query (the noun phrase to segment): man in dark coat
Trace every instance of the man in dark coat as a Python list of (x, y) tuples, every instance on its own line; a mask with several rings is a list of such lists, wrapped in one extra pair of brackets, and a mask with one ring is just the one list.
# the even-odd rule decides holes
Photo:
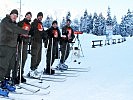
[(58, 24), (56, 20), (52, 22), (52, 26), (47, 30), (48, 38), (47, 47), (46, 62), (46, 68), (45, 73), (48, 74), (54, 74), (55, 73), (54, 70), (51, 69), (51, 67), (53, 64), (56, 57), (56, 55), (58, 51), (58, 44), (61, 37), (61, 34), (59, 29), (58, 28)]
[(45, 37), (44, 41), (47, 37), (47, 33), (46, 35), (45, 33), (42, 22), (43, 14), (44, 13), (40, 12), (37, 14), (37, 19), (33, 19), (35, 20), (31, 23), (31, 27), (30, 34), (32, 39), (31, 42), (31, 65), (30, 69), (32, 70), (28, 73), (28, 76), (34, 77), (38, 77), (40, 76), (36, 73), (38, 73), (37, 68), (40, 63), (41, 59), (42, 49), (42, 35), (44, 39)]
[[(31, 35), (26, 34), (28, 35), (19, 34), (18, 37), (18, 52), (19, 58), (18, 63), (19, 72), (15, 81), (15, 84), (19, 84), (20, 80), (21, 77), (21, 82), (24, 83), (22, 82), (26, 82), (26, 80), (23, 76), (24, 71), (24, 67), (27, 57), (27, 52), (28, 44), (30, 36)], [(30, 31), (31, 25), (30, 27), (30, 22), (32, 17), (32, 13), (31, 12), (27, 12), (24, 19), (22, 21), (18, 22), (18, 26), (19, 26), (23, 29)], [(23, 49), (22, 52), (22, 59), (21, 57), (21, 49)], [(21, 74), (20, 72), (20, 68), (19, 67), (21, 67)], [(22, 65), (19, 64), (20, 61)], [(21, 48), (22, 47), (24, 48)], [(21, 61), (22, 60), (22, 63)]]
[(71, 24), (71, 20), (69, 19), (67, 19), (66, 24), (62, 29), (62, 39), (60, 41), (61, 57), (60, 62), (58, 66), (56, 66), (60, 69), (67, 69), (68, 67), (65, 63), (65, 62), (69, 55), (70, 51), (70, 44), (68, 43), (71, 43), (75, 37), (74, 32), (70, 25)]
[[(8, 15), (3, 19), (2, 20), (0, 26), (0, 81), (3, 81), (0, 83), (2, 83), (1, 87), (4, 88), (10, 89), (12, 88), (8, 88), (7, 83), (7, 79), (8, 81), (10, 77), (10, 73), (11, 69), (13, 71), (12, 76), (13, 74), (13, 81), (14, 79), (14, 75), (17, 73), (14, 73), (16, 56), (16, 50), (17, 40), (18, 34), (28, 34), (28, 31), (21, 28), (17, 26), (16, 21), (16, 20), (18, 16), (18, 11), (15, 9), (11, 11), (10, 15)], [(6, 79), (6, 83), (5, 81)]]

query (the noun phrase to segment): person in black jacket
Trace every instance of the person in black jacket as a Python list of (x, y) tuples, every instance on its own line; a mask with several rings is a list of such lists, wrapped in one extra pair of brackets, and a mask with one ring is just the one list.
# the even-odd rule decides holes
[(0, 81), (4, 80), (4, 79), (6, 80), (0, 83), (2, 83), (1, 87), (4, 88), (11, 89), (13, 89), (8, 87), (7, 83), (10, 78), (10, 75), (11, 69), (13, 73), (11, 74), (13, 75), (12, 78), (13, 82), (15, 78), (14, 75), (17, 73), (14, 73), (16, 57), (16, 52), (17, 38), (18, 34), (27, 34), (30, 32), (27, 30), (25, 30), (17, 26), (16, 22), (18, 15), (18, 11), (15, 9), (11, 11), (10, 15), (8, 15), (3, 19), (2, 20), (0, 24)]
[(33, 77), (39, 77), (39, 75), (37, 69), (38, 65), (40, 64), (42, 51), (42, 37), (46, 39), (47, 37), (47, 35), (45, 31), (44, 30), (42, 22), (43, 14), (44, 13), (40, 12), (37, 14), (37, 19), (34, 19), (34, 20), (31, 24), (30, 34), (32, 39), (31, 42), (31, 65), (30, 69), (32, 70), (28, 73), (28, 76)]
[(62, 37), (60, 41), (61, 56), (60, 62), (57, 67), (57, 68), (63, 70), (65, 70), (69, 67), (65, 64), (65, 60), (68, 58), (70, 50), (70, 44), (68, 43), (71, 43), (75, 37), (74, 32), (70, 25), (71, 24), (71, 20), (69, 19), (67, 19), (66, 24), (62, 29)]
[(46, 68), (45, 73), (48, 74), (54, 74), (55, 72), (55, 71), (51, 69), (51, 67), (53, 64), (56, 57), (56, 55), (58, 51), (58, 45), (61, 35), (60, 37), (61, 34), (59, 29), (58, 28), (58, 24), (56, 20), (52, 22), (52, 26), (47, 30), (48, 38), (47, 47), (46, 62)]
[[(19, 70), (20, 70), (20, 68), (19, 67), (21, 66), (22, 68), (21, 69), (21, 74), (20, 72), (20, 71), (19, 72), (15, 82), (15, 84), (19, 84), (20, 78), (21, 77), (21, 81), (22, 83), (27, 81), (26, 80), (23, 76), (24, 71), (24, 67), (27, 57), (27, 51), (29, 39), (30, 35), (26, 35), (20, 34), (18, 36), (18, 53), (19, 57), (18, 61), (18, 66)], [(18, 22), (18, 26), (19, 26), (23, 29), (30, 31), (31, 25), (30, 27), (30, 22), (32, 17), (32, 13), (31, 12), (27, 12), (24, 19), (22, 21)], [(22, 50), (21, 46), (23, 46), (22, 55), (22, 60), (21, 64), (22, 62), (22, 67), (20, 64), (19, 63), (21, 60), (21, 48)], [(20, 74), (22, 75), (20, 77)], [(22, 43), (23, 40), (23, 45)]]

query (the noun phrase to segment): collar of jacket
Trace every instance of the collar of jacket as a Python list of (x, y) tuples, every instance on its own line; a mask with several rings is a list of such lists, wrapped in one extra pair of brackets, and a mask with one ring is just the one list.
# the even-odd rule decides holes
[(52, 25), (51, 28), (51, 29), (56, 30), (58, 30), (58, 26), (57, 28), (54, 28)]
[(39, 23), (43, 24), (42, 23), (40, 20), (36, 19), (34, 19), (34, 22)]
[(16, 21), (14, 22), (11, 20), (10, 15), (7, 14), (6, 16), (6, 20), (10, 22), (11, 23), (15, 23), (16, 25)]
[(24, 18), (23, 21), (28, 24), (30, 24), (28, 23), (32, 20), (26, 20), (28, 19)]

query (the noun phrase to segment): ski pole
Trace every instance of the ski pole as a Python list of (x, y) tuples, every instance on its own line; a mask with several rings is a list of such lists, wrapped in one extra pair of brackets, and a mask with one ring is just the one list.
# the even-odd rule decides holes
[(18, 63), (18, 48), (19, 42), (17, 42), (16, 49), (16, 54), (15, 65), (14, 70), (12, 74), (12, 79), (14, 85), (15, 78), (17, 77), (18, 65), (17, 67)]
[(52, 39), (51, 50), (51, 54), (50, 65), (50, 75), (51, 73), (51, 67), (52, 59), (53, 55), (52, 57), (53, 49), (53, 37)]
[(58, 42), (58, 52), (57, 50), (58, 54), (58, 62), (60, 62), (60, 47)]
[(22, 69), (22, 58), (23, 54), (22, 56), (23, 52), (23, 39), (22, 37), (21, 47), (20, 60), (20, 71), (19, 75), (20, 73), (20, 78), (19, 83), (21, 83), (21, 77), (22, 71), (21, 73)]

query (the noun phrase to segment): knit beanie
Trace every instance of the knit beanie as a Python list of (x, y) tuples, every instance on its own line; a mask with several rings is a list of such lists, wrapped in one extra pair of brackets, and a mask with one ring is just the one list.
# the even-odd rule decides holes
[(31, 12), (27, 12), (25, 16), (29, 14), (32, 16), (32, 13)]
[(17, 9), (13, 9), (10, 14), (10, 15), (13, 14), (17, 14), (18, 17), (18, 10)]
[(56, 23), (57, 24), (59, 23), (55, 20), (52, 22), (52, 25)]
[(40, 12), (37, 14), (37, 18), (38, 16), (42, 16), (43, 18), (43, 14), (44, 13)]

